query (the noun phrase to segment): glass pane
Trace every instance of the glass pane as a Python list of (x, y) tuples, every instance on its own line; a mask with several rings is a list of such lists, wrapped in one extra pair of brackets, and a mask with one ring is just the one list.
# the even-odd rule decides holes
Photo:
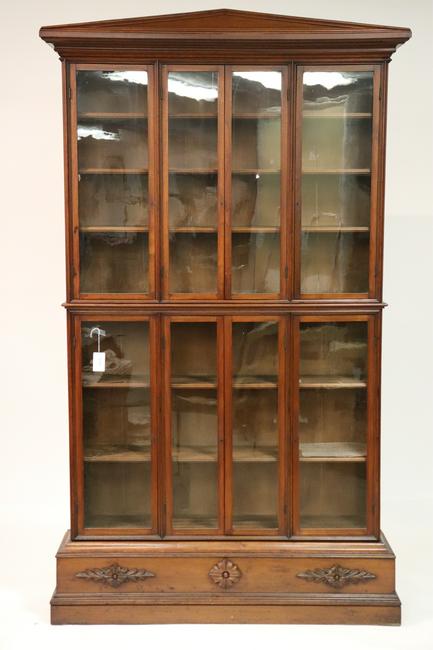
[(77, 74), (77, 95), (78, 181), (78, 201), (80, 232), (80, 287), (82, 293), (145, 293), (149, 292), (148, 281), (148, 129), (147, 118), (148, 76), (146, 71), (131, 70), (127, 71), (79, 70)]
[(274, 321), (233, 323), (233, 355), (232, 414), (233, 470), (233, 528), (258, 529), (278, 528), (278, 464), (279, 458), (278, 435), (278, 323)]
[(302, 528), (366, 528), (367, 391), (368, 327), (367, 322), (333, 322), (311, 323), (303, 322), (301, 328), (299, 443), (300, 475), (300, 507)]
[(216, 346), (217, 326), (215, 322), (194, 323), (188, 322), (174, 322), (171, 326), (172, 451), (173, 485), (173, 527), (178, 528), (218, 528), (218, 420), (217, 397), (217, 353)]
[(232, 88), (232, 219), (232, 293), (278, 293), (280, 285), (280, 214), (281, 98), (282, 76), (279, 71), (233, 71)]
[(302, 293), (367, 293), (368, 289), (372, 135), (373, 83), (373, 72), (310, 71), (304, 73), (303, 84), (302, 161), (302, 211), (301, 289)]
[(169, 160), (168, 199), (169, 245), (170, 264), (169, 289), (171, 293), (216, 293), (217, 288), (218, 232), (218, 137), (218, 73), (201, 71), (173, 72), (168, 73), (168, 156)]
[[(83, 420), (85, 474), (85, 527), (132, 528), (151, 528), (151, 437), (149, 358), (149, 322), (123, 322), (85, 322), (82, 326), (82, 364)], [(98, 351), (98, 331), (95, 327), (101, 329), (99, 349), (105, 354), (105, 370), (94, 372), (93, 367), (94, 353)]]

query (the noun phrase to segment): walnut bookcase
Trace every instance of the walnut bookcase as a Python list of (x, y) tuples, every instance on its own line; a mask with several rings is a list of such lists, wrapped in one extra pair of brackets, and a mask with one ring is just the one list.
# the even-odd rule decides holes
[[(381, 342), (383, 221), (387, 69), (392, 53), (411, 36), (408, 29), (225, 10), (45, 27), (39, 34), (58, 51), (63, 69), (68, 331), (70, 410), (71, 525), (57, 553), (57, 585), (52, 601), (52, 623), (263, 622), (399, 624), (401, 606), (395, 591), (394, 555), (380, 530), (379, 505), (380, 356)], [(94, 371), (93, 353), (104, 352), (105, 370)]]

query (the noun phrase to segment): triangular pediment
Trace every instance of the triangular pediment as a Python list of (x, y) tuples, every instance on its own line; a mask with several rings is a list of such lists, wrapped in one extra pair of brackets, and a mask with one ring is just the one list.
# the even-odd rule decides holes
[(108, 35), (137, 34), (148, 34), (153, 32), (174, 33), (220, 32), (237, 33), (252, 33), (265, 32), (269, 34), (315, 35), (350, 33), (381, 34), (398, 30), (408, 31), (403, 28), (348, 22), (307, 18), (237, 10), (231, 9), (218, 9), (213, 10), (125, 19), (57, 25), (41, 28), (41, 37), (49, 36), (48, 32), (70, 34)]

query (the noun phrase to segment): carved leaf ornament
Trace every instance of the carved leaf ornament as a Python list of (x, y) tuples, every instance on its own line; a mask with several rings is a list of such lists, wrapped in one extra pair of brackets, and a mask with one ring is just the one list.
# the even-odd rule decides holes
[(140, 569), (123, 567), (117, 564), (112, 565), (107, 567), (90, 569), (75, 574), (77, 578), (80, 578), (105, 583), (116, 588), (129, 581), (135, 582), (147, 579), (148, 578), (155, 577), (155, 574), (145, 569)]

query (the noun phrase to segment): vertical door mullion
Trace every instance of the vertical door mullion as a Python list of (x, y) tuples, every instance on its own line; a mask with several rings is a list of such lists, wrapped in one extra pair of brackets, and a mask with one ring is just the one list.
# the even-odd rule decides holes
[(225, 419), (224, 421), (226, 407), (225, 400), (225, 317), (219, 317), (216, 319), (217, 333), (217, 339), (216, 343), (217, 347), (217, 406), (218, 428), (217, 456), (218, 468), (218, 480), (217, 484), (218, 494), (218, 518), (219, 534), (224, 534), (225, 528), (225, 493), (226, 489), (225, 482), (225, 464), (226, 460), (225, 447)]

